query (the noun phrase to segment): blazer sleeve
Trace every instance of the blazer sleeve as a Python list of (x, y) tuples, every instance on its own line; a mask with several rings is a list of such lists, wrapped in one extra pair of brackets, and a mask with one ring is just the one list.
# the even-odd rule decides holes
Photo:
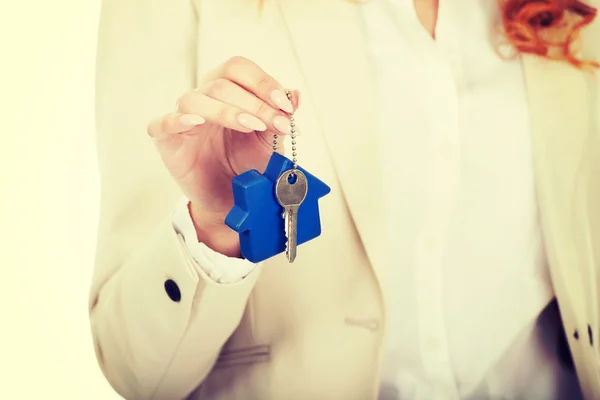
[(197, 16), (191, 0), (104, 0), (101, 7), (96, 72), (96, 122), (101, 191), (100, 214), (97, 250), (89, 303), (91, 326), (97, 358), (104, 375), (116, 391), (127, 399), (182, 399), (195, 389), (210, 371), (222, 346), (239, 324), (261, 268), (255, 268), (245, 279), (233, 284), (218, 284), (208, 277), (189, 254), (182, 238), (173, 228), (171, 218), (178, 202), (183, 195), (171, 179), (146, 132), (147, 123), (153, 118), (173, 110), (179, 96), (195, 87)]

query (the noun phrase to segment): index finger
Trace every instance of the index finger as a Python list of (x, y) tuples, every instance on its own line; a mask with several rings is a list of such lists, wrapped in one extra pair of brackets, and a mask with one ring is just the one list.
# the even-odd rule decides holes
[(280, 109), (288, 113), (292, 113), (294, 109), (293, 105), (287, 97), (281, 84), (263, 70), (254, 62), (243, 57), (238, 56), (230, 59), (226, 62), (218, 69), (217, 73), (220, 77), (231, 81), (242, 87), (273, 107)]

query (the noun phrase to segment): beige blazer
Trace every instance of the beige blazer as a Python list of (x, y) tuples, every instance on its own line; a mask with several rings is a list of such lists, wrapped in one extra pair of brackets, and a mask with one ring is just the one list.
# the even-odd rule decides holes
[[(98, 252), (90, 300), (91, 323), (100, 365), (113, 387), (127, 399), (364, 400), (377, 398), (380, 362), (386, 336), (386, 310), (394, 308), (382, 284), (393, 265), (381, 236), (383, 184), (377, 161), (378, 137), (372, 134), (373, 108), (370, 77), (355, 6), (342, 0), (269, 0), (259, 18), (255, 0), (103, 0), (97, 74), (97, 125), (102, 194)], [(251, 58), (285, 85), (303, 92), (303, 104), (296, 117), (304, 133), (299, 144), (301, 164), (330, 185), (333, 191), (321, 201), (323, 236), (300, 247), (297, 261), (290, 266), (281, 255), (266, 262), (240, 283), (225, 286), (213, 283), (194, 263), (170, 223), (171, 214), (181, 194), (169, 177), (144, 129), (149, 120), (172, 110), (178, 96), (195, 87), (196, 79), (235, 54)], [(535, 168), (540, 214), (552, 278), (574, 364), (587, 400), (600, 398), (598, 266), (600, 262), (600, 80), (566, 65), (529, 55), (523, 57), (533, 129)], [(584, 32), (582, 53), (600, 59), (600, 22)], [(163, 283), (171, 278), (181, 290), (181, 301), (175, 303), (166, 294)], [(600, 0), (587, 0), (598, 7)]]

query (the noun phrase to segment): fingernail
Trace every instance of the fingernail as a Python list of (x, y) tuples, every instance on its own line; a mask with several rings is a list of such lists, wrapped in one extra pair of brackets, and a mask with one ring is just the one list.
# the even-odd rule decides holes
[(267, 128), (265, 124), (259, 119), (249, 114), (243, 113), (238, 115), (237, 119), (240, 124), (245, 127), (252, 130), (257, 131), (265, 131)]
[[(289, 119), (283, 116), (278, 116), (273, 119), (273, 124), (276, 129), (283, 134), (290, 135), (292, 134), (291, 123)], [(295, 128), (295, 135), (299, 135), (300, 133), (298, 129), (299, 128)]]
[(272, 101), (282, 110), (289, 113), (292, 113), (294, 109), (292, 104), (285, 93), (277, 89), (271, 92), (270, 97), (271, 101)]
[(198, 125), (205, 123), (205, 119), (202, 117), (197, 115), (191, 114), (185, 114), (180, 117), (180, 122), (185, 125), (193, 126)]

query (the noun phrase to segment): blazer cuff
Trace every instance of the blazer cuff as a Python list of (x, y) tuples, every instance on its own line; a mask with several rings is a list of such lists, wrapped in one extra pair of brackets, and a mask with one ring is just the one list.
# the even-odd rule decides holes
[(177, 205), (172, 215), (172, 221), (173, 229), (183, 237), (185, 245), (194, 262), (196, 268), (199, 274), (206, 275), (208, 278), (217, 283), (228, 284), (239, 282), (247, 276), (255, 269), (257, 265), (245, 259), (235, 258), (226, 256), (211, 249), (203, 243), (198, 241), (196, 231), (189, 210), (189, 199), (183, 198)]

